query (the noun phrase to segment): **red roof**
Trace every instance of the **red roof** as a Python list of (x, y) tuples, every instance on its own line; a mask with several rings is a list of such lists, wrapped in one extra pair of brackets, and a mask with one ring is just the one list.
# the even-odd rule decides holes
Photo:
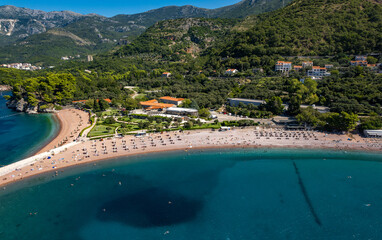
[(177, 101), (182, 101), (185, 99), (183, 98), (174, 98), (169, 96), (165, 96), (160, 98), (162, 100)]
[[(89, 100), (75, 100), (77, 101), (72, 101), (72, 103), (85, 103)], [(103, 99), (110, 104), (112, 101), (113, 100), (111, 100), (107, 98), (108, 99)], [(99, 99), (96, 100), (99, 101)]]
[(78, 100), (76, 101), (72, 101), (72, 103), (87, 103), (85, 102), (89, 100)]
[(277, 64), (277, 65), (290, 64), (293, 62), (278, 61)]

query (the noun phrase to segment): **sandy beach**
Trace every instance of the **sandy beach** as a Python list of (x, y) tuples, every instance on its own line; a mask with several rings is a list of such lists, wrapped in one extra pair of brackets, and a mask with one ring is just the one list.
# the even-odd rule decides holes
[[(242, 129), (238, 128), (226, 131), (198, 130), (180, 132), (178, 131), (174, 132), (154, 133), (139, 137), (131, 136), (126, 136), (119, 138), (111, 138), (99, 140), (78, 139), (77, 144), (61, 150), (55, 154), (49, 154), (36, 160), (31, 164), (21, 168), (11, 169), (8, 173), (4, 174), (0, 177), (0, 186), (43, 173), (51, 172), (55, 175), (67, 168), (82, 164), (95, 162), (108, 159), (147, 153), (181, 150), (186, 151), (190, 149), (233, 148), (295, 148), (318, 149), (351, 150), (374, 151), (382, 152), (382, 139), (375, 139), (363, 138), (357, 135), (352, 136), (332, 134), (328, 133), (313, 131), (289, 131), (278, 129), (265, 129), (258, 127), (250, 127)], [(82, 129), (88, 126), (88, 117), (87, 113), (77, 110), (62, 110), (57, 115), (62, 125), (61, 131), (55, 139), (39, 152), (45, 152), (63, 143), (64, 139), (66, 143), (72, 142), (78, 135)]]
[(37, 154), (48, 151), (51, 149), (58, 147), (67, 143), (72, 142), (77, 138), (82, 129), (83, 129), (90, 125), (89, 120), (88, 113), (75, 109), (66, 109), (62, 110), (55, 114), (59, 122), (60, 126), (59, 132), (55, 138), (45, 146), (36, 153)]

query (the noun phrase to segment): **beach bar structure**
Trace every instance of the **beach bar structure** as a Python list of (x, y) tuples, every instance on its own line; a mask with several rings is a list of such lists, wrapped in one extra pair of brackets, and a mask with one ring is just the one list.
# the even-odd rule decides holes
[(167, 108), (166, 113), (167, 114), (173, 115), (186, 116), (198, 116), (198, 110), (189, 108), (183, 108), (173, 107), (169, 107), (171, 108)]
[(366, 137), (375, 138), (382, 138), (382, 130), (364, 130), (364, 134)]
[(259, 106), (266, 103), (264, 100), (247, 99), (241, 98), (228, 98), (229, 105), (235, 107), (236, 107), (241, 103), (245, 105), (253, 104), (255, 106)]

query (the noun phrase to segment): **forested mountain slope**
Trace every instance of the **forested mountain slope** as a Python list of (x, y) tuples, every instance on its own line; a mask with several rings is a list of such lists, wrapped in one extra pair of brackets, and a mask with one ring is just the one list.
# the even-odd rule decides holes
[(315, 1), (307, 0), (296, 0), (285, 8), (269, 13), (256, 16), (251, 16), (235, 27), (234, 32), (227, 41), (216, 49), (218, 54), (222, 56), (228, 56), (239, 57), (255, 55), (259, 56), (277, 54), (289, 56), (300, 55), (333, 55), (342, 53), (349, 54), (358, 54), (374, 52), (382, 52), (382, 6), (381, 1), (365, 0), (319, 0)]
[[(58, 12), (46, 12), (10, 6), (0, 6), (0, 43), (2, 47), (0, 49), (0, 62), (19, 62), (46, 63), (53, 64), (58, 63), (61, 56), (70, 55), (77, 55), (96, 54), (103, 51), (108, 50), (119, 44), (125, 44), (142, 33), (149, 27), (159, 21), (183, 18), (241, 18), (250, 15), (274, 10), (284, 6), (292, 0), (244, 0), (236, 4), (222, 8), (212, 9), (205, 9), (192, 6), (170, 6), (152, 10), (143, 13), (128, 15), (119, 15), (109, 18), (94, 14), (87, 15), (83, 15), (66, 11)], [(80, 42), (73, 39), (80, 39), (91, 44), (77, 44)], [(54, 34), (58, 32), (68, 34)], [(57, 47), (61, 45), (61, 49)]]

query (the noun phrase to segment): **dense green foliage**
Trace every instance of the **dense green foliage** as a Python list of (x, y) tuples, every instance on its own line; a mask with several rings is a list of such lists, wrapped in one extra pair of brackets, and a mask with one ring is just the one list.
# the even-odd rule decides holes
[(130, 44), (118, 50), (115, 54), (119, 56), (128, 56), (135, 55), (145, 56), (151, 59), (155, 58), (167, 60), (174, 60), (176, 61), (185, 58), (189, 60), (191, 55), (197, 55), (211, 45), (215, 41), (220, 38), (223, 38), (226, 33), (235, 24), (236, 20), (210, 19), (201, 18), (199, 19), (182, 19), (163, 21), (159, 22), (150, 28)]
[(235, 27), (236, 31), (232, 36), (228, 42), (223, 43), (221, 47), (213, 50), (218, 54), (222, 56), (240, 57), (256, 55), (258, 56), (279, 54), (288, 56), (305, 55), (333, 55), (342, 53), (353, 54), (361, 54), (367, 52), (382, 52), (382, 33), (380, 30), (382, 26), (382, 9), (381, 5), (375, 2), (366, 0), (320, 0), (316, 1), (306, 0), (296, 0), (286, 7), (268, 14), (264, 14), (247, 18), (244, 22)]
[(349, 70), (340, 75), (334, 75), (319, 82), (318, 91), (324, 100), (323, 103), (331, 108), (332, 111), (339, 112), (346, 111), (344, 112), (363, 113), (368, 114), (372, 112), (382, 113), (382, 76), (371, 72), (361, 67), (356, 67)]
[(363, 118), (360, 119), (361, 122), (360, 127), (359, 125), (361, 131), (366, 130), (377, 130), (382, 129), (382, 117), (380, 116), (373, 116), (369, 117)]
[(20, 82), (13, 84), (13, 96), (15, 99), (19, 99), (23, 98), (27, 100), (27, 102), (33, 106), (35, 106), (41, 101), (45, 103), (54, 103), (63, 104), (68, 103), (73, 98), (73, 94), (75, 91), (75, 87), (76, 81), (72, 74), (67, 73), (63, 73), (55, 74), (51, 73), (43, 77), (28, 78), (24, 79)]
[(337, 113), (327, 113), (321, 114), (317, 111), (312, 108), (313, 107), (309, 107), (300, 111), (302, 112), (297, 115), (297, 120), (302, 124), (307, 124), (314, 127), (318, 127), (324, 130), (333, 131), (347, 131), (355, 129), (358, 121), (358, 116), (355, 114), (349, 114), (345, 112)]

